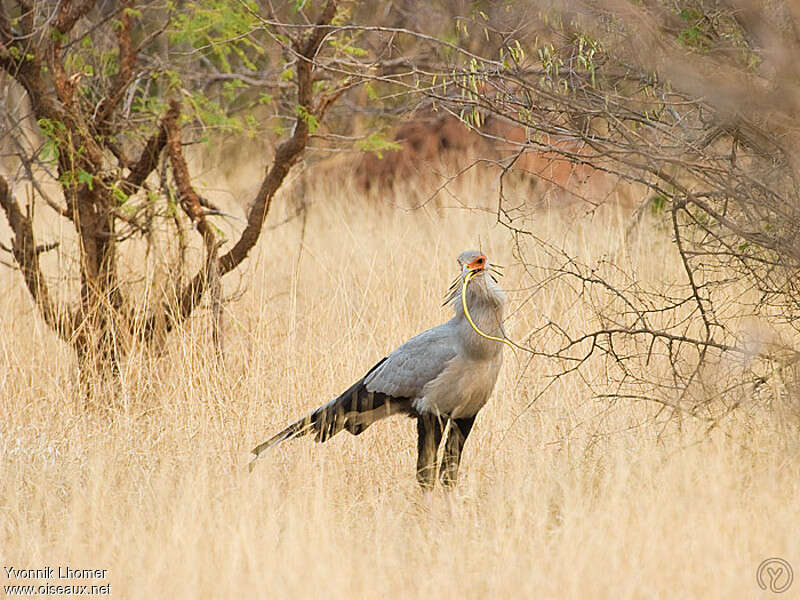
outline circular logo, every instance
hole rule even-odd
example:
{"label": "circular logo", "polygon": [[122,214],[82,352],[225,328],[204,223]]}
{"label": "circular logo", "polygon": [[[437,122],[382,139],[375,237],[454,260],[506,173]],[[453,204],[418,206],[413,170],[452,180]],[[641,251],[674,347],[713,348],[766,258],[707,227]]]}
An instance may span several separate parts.
{"label": "circular logo", "polygon": [[791,587],[793,580],[793,571],[791,566],[785,559],[774,557],[762,561],[758,567],[756,575],[756,580],[759,586],[763,590],[768,590],[774,593],[782,593],[786,591]]}

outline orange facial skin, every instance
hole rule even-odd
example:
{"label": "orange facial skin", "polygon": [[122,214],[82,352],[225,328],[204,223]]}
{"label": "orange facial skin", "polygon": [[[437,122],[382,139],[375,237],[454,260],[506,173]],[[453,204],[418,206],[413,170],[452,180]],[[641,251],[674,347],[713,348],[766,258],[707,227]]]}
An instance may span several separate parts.
{"label": "orange facial skin", "polygon": [[479,256],[473,261],[467,265],[468,269],[473,270],[484,270],[487,262],[486,256],[483,255]]}

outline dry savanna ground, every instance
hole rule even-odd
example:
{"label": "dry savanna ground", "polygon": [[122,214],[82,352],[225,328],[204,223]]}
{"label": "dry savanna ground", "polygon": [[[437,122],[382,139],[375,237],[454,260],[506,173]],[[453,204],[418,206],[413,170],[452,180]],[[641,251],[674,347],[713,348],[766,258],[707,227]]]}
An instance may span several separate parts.
{"label": "dry savanna ground", "polygon": [[[248,474],[248,450],[272,432],[341,391],[400,341],[449,317],[440,300],[456,272],[455,256],[480,243],[495,261],[509,266],[502,283],[510,292],[509,332],[519,338],[542,321],[542,315],[567,314],[578,329],[583,317],[568,288],[554,284],[523,305],[528,282],[515,264],[510,237],[489,212],[459,207],[491,202],[492,187],[474,181],[443,199],[443,207],[412,211],[363,201],[349,188],[310,190],[311,206],[302,243],[299,218],[266,232],[250,262],[245,293],[225,308],[225,362],[216,362],[208,330],[208,311],[199,311],[184,329],[170,336],[160,357],[134,352],[113,395],[87,409],[78,403],[73,357],[37,316],[16,272],[2,270],[0,308],[0,564],[12,568],[62,567],[107,569],[113,598],[508,598],[769,598],[755,583],[756,568],[765,557],[782,556],[800,570],[800,441],[791,412],[748,403],[710,433],[689,418],[679,427],[652,419],[658,408],[649,404],[592,400],[586,381],[602,382],[605,372],[599,360],[583,375],[560,378],[537,399],[555,365],[537,361],[527,368],[509,352],[494,395],[480,415],[465,450],[461,483],[450,498],[439,492],[426,504],[414,480],[415,428],[411,420],[398,418],[377,424],[357,438],[344,433],[322,446],[306,438],[279,447]],[[626,220],[610,210],[585,220],[555,209],[538,214],[527,223],[541,237],[566,243],[587,261],[622,243]],[[678,277],[677,259],[655,229],[641,231],[625,252],[626,260],[650,279]],[[277,224],[289,209],[279,205],[269,222]]]}

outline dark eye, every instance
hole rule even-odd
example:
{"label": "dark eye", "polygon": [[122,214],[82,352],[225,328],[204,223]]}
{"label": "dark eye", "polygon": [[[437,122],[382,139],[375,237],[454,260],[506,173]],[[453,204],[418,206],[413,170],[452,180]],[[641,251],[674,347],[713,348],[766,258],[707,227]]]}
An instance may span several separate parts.
{"label": "dark eye", "polygon": [[481,265],[484,264],[485,260],[484,258],[480,258],[477,260],[477,264]]}

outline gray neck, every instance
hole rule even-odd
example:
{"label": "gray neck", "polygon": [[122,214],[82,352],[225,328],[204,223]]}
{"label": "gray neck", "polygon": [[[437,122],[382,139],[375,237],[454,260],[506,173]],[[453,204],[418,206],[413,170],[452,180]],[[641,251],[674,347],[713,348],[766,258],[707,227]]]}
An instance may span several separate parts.
{"label": "gray neck", "polygon": [[[505,294],[498,284],[493,281],[487,274],[482,273],[471,280],[468,286],[466,297],[468,311],[474,323],[483,333],[496,337],[504,337],[504,331],[502,326],[503,310],[506,300]],[[470,355],[482,358],[490,358],[501,353],[504,343],[485,339],[474,331],[463,312],[461,292],[452,301],[455,313],[454,323],[459,329],[460,336],[465,348]]]}

